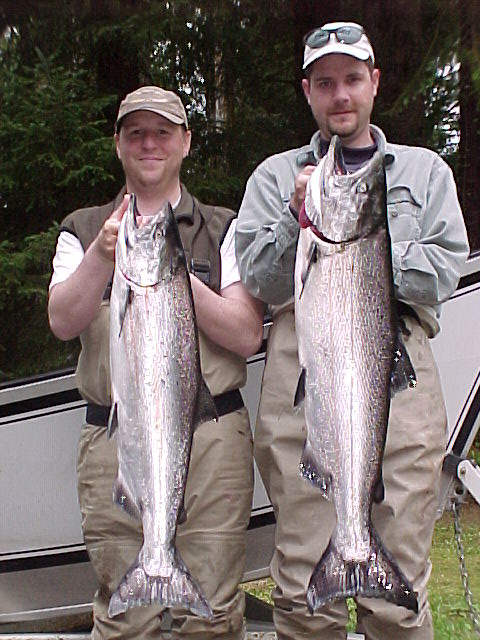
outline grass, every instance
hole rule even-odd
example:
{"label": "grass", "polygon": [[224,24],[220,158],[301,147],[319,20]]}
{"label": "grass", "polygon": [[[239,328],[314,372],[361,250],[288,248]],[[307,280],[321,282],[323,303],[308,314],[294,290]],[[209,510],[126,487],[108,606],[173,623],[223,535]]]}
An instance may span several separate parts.
{"label": "grass", "polygon": [[[465,599],[460,572],[453,526],[453,515],[447,511],[436,524],[431,554],[433,569],[429,584],[429,596],[435,628],[435,640],[479,640],[474,630]],[[473,601],[477,606],[477,611],[480,619],[480,507],[472,500],[460,508],[460,519],[465,557],[469,578],[470,588],[473,594]],[[270,578],[242,585],[249,593],[262,600],[271,603],[271,594],[274,584]],[[349,599],[350,621],[348,631],[354,631],[356,618],[355,603]]]}
{"label": "grass", "polygon": [[[474,631],[465,600],[453,530],[453,517],[451,513],[446,513],[436,525],[434,540],[431,556],[433,568],[429,586],[430,601],[434,622],[436,640],[449,640],[456,638],[463,640],[473,640],[478,638]],[[470,588],[473,594],[473,601],[477,606],[477,612],[480,619],[480,610],[478,606],[480,599],[480,559],[479,555],[480,539],[480,507],[472,501],[461,507],[460,513],[460,521],[463,533],[462,538],[465,554],[465,560],[469,576]]]}

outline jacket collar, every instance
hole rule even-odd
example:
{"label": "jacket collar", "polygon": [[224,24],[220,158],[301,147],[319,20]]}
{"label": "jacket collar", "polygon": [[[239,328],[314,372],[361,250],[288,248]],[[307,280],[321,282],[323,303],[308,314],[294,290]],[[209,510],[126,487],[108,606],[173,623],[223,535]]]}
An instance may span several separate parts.
{"label": "jacket collar", "polygon": [[195,203],[193,198],[186,188],[182,183],[181,185],[181,198],[179,203],[174,212],[175,217],[177,222],[184,221],[192,225],[194,224],[194,217]]}
{"label": "jacket collar", "polygon": [[386,139],[385,135],[382,130],[378,127],[371,124],[370,128],[372,135],[376,141],[378,150],[385,154],[385,166],[387,170],[392,164],[396,160],[395,153],[393,149],[389,144]]}

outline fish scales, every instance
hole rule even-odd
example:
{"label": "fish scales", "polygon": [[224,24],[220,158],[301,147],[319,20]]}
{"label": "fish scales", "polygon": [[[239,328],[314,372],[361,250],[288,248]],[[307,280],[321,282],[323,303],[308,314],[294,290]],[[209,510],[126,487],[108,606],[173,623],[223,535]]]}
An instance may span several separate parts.
{"label": "fish scales", "polygon": [[113,500],[131,515],[142,520],[144,541],[138,557],[110,599],[109,615],[114,616],[133,606],[157,603],[166,607],[184,607],[204,617],[211,617],[212,613],[204,595],[184,564],[175,546],[176,527],[182,511],[194,427],[202,421],[216,417],[214,404],[201,375],[196,324],[188,271],[176,223],[169,205],[157,214],[141,222],[132,193],[129,207],[122,220],[117,240],[116,259],[110,306],[110,348],[113,410],[108,432],[116,434],[119,469],[113,492]]}
{"label": "fish scales", "polygon": [[[183,496],[183,488],[189,456],[189,446],[193,409],[192,403],[177,400],[196,396],[197,381],[194,375],[189,375],[196,357],[196,348],[192,314],[186,288],[179,277],[175,276],[169,284],[145,288],[132,286],[133,298],[124,322],[122,332],[125,345],[132,345],[136,340],[136,348],[127,351],[131,357],[122,362],[123,387],[118,386],[118,392],[124,399],[118,407],[118,420],[124,427],[118,431],[118,447],[122,453],[120,471],[124,476],[127,463],[133,483],[132,492],[142,506],[144,536],[153,549],[159,544],[166,544],[176,523],[177,507]],[[180,341],[177,324],[174,320],[178,311],[190,320],[184,323],[185,331]],[[183,344],[181,350],[173,351],[171,345]],[[169,471],[172,466],[177,469],[177,478]],[[168,577],[165,562],[164,573]],[[163,570],[160,563],[157,570]]]}
{"label": "fish scales", "polygon": [[[384,339],[380,338],[382,326],[378,321],[376,310],[378,303],[383,304],[381,291],[375,284],[384,277],[378,264],[370,259],[370,242],[356,244],[339,251],[324,255],[317,270],[312,271],[304,290],[304,313],[298,323],[298,329],[306,343],[315,346],[305,350],[304,365],[307,371],[316,370],[316,375],[307,375],[305,383],[305,411],[307,424],[317,424],[318,428],[309,430],[309,440],[316,450],[327,477],[332,477],[340,470],[346,490],[335,494],[336,507],[347,515],[337,528],[336,534],[342,541],[346,556],[366,559],[369,537],[365,522],[355,512],[365,500],[358,492],[371,490],[378,474],[379,452],[383,445],[382,434],[362,428],[364,424],[374,425],[388,418],[388,378],[394,343],[387,328]],[[319,242],[309,229],[301,232],[299,257],[311,242]],[[365,267],[370,271],[372,277],[362,278]],[[370,479],[359,481],[366,469]],[[381,244],[383,238],[377,237],[372,243]],[[389,323],[388,312],[384,316],[387,327]],[[377,349],[383,347],[383,356]]]}
{"label": "fish scales", "polygon": [[307,216],[314,226],[301,229],[297,248],[295,282],[295,318],[302,378],[307,439],[300,466],[304,476],[335,504],[337,521],[328,546],[312,575],[307,594],[307,602],[312,611],[334,599],[358,595],[381,597],[415,610],[418,605],[411,586],[379,539],[371,523],[371,510],[376,487],[380,481],[390,402],[390,384],[397,333],[391,261],[391,252],[386,213],[385,182],[383,160],[378,153],[368,165],[354,174],[345,175],[339,139],[333,138],[327,155],[311,177],[305,203]]}

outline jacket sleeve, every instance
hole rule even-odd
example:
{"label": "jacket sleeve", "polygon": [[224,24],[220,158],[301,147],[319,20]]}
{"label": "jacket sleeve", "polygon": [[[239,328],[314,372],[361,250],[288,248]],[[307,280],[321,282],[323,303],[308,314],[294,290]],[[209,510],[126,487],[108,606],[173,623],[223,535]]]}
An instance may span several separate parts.
{"label": "jacket sleeve", "polygon": [[248,180],[243,200],[239,212],[236,233],[236,256],[242,280],[251,294],[269,304],[281,304],[293,295],[293,279],[295,255],[299,229],[297,221],[289,210],[289,200],[294,188],[295,176],[294,171],[290,164],[277,156],[264,161],[254,172]]}
{"label": "jacket sleeve", "polygon": [[397,299],[422,305],[436,306],[447,300],[457,287],[463,265],[469,253],[469,248],[467,234],[457,195],[456,187],[451,169],[440,157],[435,155],[429,172],[425,201],[414,238],[397,240],[392,236],[392,253],[394,277]]}

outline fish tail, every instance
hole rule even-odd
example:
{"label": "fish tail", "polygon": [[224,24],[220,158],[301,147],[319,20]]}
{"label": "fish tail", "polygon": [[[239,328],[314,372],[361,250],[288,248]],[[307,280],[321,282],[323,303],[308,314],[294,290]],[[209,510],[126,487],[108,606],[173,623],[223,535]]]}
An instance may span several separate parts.
{"label": "fish tail", "polygon": [[142,558],[142,549],[136,561],[128,571],[111,597],[109,602],[108,615],[112,617],[125,612],[131,607],[157,604],[165,608],[176,607],[186,609],[201,617],[212,619],[213,613],[201,589],[186,567],[178,552],[174,550],[170,555],[173,561],[170,566],[162,569],[162,575],[153,575],[151,571],[147,571],[145,562]]}
{"label": "fish tail", "polygon": [[418,603],[416,595],[410,583],[383,546],[375,532],[371,530],[371,545],[368,558],[365,562],[345,561],[331,541],[311,577],[307,593],[307,604],[311,612],[334,600],[356,596],[384,598],[391,603],[408,608],[418,614]]}

